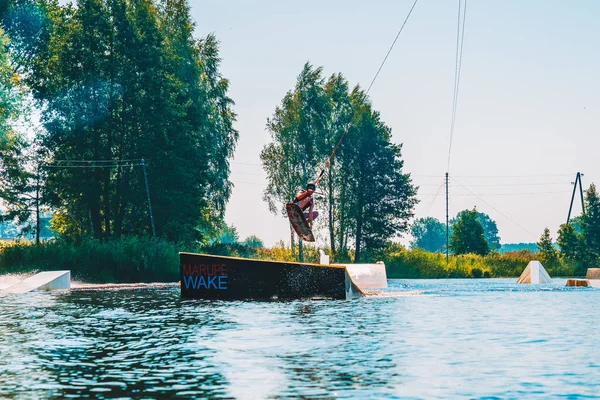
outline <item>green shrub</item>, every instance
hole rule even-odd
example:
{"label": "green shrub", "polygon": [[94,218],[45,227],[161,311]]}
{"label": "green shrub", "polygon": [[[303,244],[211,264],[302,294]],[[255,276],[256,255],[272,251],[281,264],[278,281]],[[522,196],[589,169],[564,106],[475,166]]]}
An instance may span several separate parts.
{"label": "green shrub", "polygon": [[140,282],[177,281],[179,277],[179,270],[178,245],[159,239],[132,236],[116,240],[108,240],[102,241],[91,239],[84,239],[77,245],[60,240],[44,243],[37,245],[27,242],[19,242],[0,248],[0,273],[41,271],[66,269],[71,271],[74,279],[97,283],[112,282]]}
{"label": "green shrub", "polygon": [[[250,246],[238,243],[232,244],[217,243],[205,246],[179,245],[160,239],[130,236],[112,240],[83,239],[76,244],[60,240],[35,245],[25,241],[16,242],[0,245],[0,274],[65,269],[71,270],[74,279],[93,283],[116,282],[164,282],[179,280],[179,251],[292,262],[297,260],[297,256],[282,242],[270,249]],[[502,254],[493,253],[484,257],[471,254],[457,256],[451,255],[447,264],[444,254],[427,252],[419,249],[407,250],[400,246],[389,246],[385,252],[377,255],[377,260],[385,261],[388,278],[463,278],[518,277],[530,260],[535,260],[537,255],[528,251],[511,252]],[[561,260],[546,266],[551,276],[573,276],[577,266]],[[319,258],[318,247],[304,244],[304,262],[317,263]],[[337,259],[352,259],[353,253],[349,252]]]}

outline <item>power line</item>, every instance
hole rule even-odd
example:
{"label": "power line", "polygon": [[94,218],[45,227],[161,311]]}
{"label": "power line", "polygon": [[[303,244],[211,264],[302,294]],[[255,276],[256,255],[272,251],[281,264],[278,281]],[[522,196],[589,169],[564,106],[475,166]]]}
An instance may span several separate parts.
{"label": "power line", "polygon": [[423,211],[423,214],[427,214],[435,201],[445,183],[443,181],[442,184],[440,184],[434,196],[431,201],[427,204]]}
{"label": "power line", "polygon": [[511,222],[516,226],[523,230],[525,232],[533,236],[533,237],[537,237],[537,236],[523,227],[505,214],[500,211],[494,207],[486,201],[473,192],[468,188],[461,184],[457,181],[455,179],[451,179],[481,201],[498,213]]}
{"label": "power line", "polygon": [[527,186],[544,186],[561,185],[565,185],[571,183],[569,182],[539,182],[537,183],[519,183],[501,184],[503,183],[497,184],[471,184],[468,186],[473,187],[504,187]]}
{"label": "power line", "polygon": [[[540,178],[563,177],[571,177],[573,173],[567,173],[563,174],[542,174],[520,175],[453,175],[454,177],[470,179],[507,179],[536,178]],[[441,175],[426,175],[416,174],[410,173],[411,177],[424,178],[439,178]]]}
{"label": "power line", "polygon": [[53,162],[58,163],[75,163],[73,164],[82,163],[113,163],[132,162],[141,162],[142,159],[131,159],[109,160],[65,160],[67,159],[62,160],[58,159],[60,160],[53,160]]}
{"label": "power line", "polygon": [[241,162],[233,161],[230,163],[235,164],[243,165],[254,166],[258,166],[262,167],[264,165],[255,163]]}
{"label": "power line", "polygon": [[235,185],[236,184],[245,184],[259,186],[264,187],[268,186],[267,183],[257,183],[253,182],[237,181],[229,181],[231,182]]}
{"label": "power line", "polygon": [[528,192],[506,193],[481,193],[477,195],[482,196],[502,196],[521,195],[539,195],[556,194],[560,194],[569,193],[569,191],[553,191],[551,192]]}
{"label": "power line", "polygon": [[[531,195],[540,195],[557,194],[561,194],[570,193],[570,191],[551,191],[547,192],[527,192],[505,193],[467,193],[469,194],[461,193],[453,193],[452,196],[463,196],[467,197],[472,196],[508,196]],[[437,193],[420,193],[422,194],[417,194],[417,196],[433,196]]]}
{"label": "power line", "polygon": [[112,164],[90,165],[60,165],[42,164],[41,167],[44,168],[53,168],[57,169],[66,168],[87,169],[92,168],[110,168],[121,167],[136,166],[140,166],[143,164],[139,163],[134,164],[132,163],[128,163],[124,164]]}
{"label": "power line", "polygon": [[475,179],[479,178],[483,179],[504,178],[518,178],[551,177],[558,177],[573,176],[570,172],[569,174],[542,174],[520,175],[463,175],[453,175],[454,177],[465,178],[470,178]]}

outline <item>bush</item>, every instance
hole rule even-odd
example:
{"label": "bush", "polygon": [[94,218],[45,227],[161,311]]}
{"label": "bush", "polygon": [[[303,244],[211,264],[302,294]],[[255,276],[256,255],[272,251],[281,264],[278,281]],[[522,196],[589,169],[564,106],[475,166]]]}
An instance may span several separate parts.
{"label": "bush", "polygon": [[[118,282],[162,282],[179,280],[179,260],[178,253],[182,251],[288,262],[297,261],[297,256],[282,242],[270,249],[251,246],[239,243],[231,244],[216,243],[204,246],[182,246],[160,239],[141,237],[125,237],[118,240],[105,240],[83,239],[77,244],[59,240],[36,245],[23,241],[0,245],[0,274],[65,269],[71,270],[75,279],[93,283]],[[527,251],[510,252],[502,254],[493,253],[483,257],[471,254],[457,256],[451,255],[447,264],[444,254],[427,252],[419,249],[407,250],[400,246],[388,246],[382,254],[377,255],[377,260],[385,261],[388,278],[463,278],[518,277],[530,260],[536,259],[538,255]],[[547,265],[550,276],[573,276],[577,266],[561,260]],[[319,259],[318,247],[304,244],[304,261],[310,263],[317,263]],[[337,258],[350,260],[354,254],[350,252]]]}
{"label": "bush", "polygon": [[492,253],[486,256],[481,256],[472,254],[460,255],[450,255],[448,263],[446,263],[445,255],[441,253],[431,253],[418,249],[397,251],[389,254],[384,258],[386,265],[388,278],[461,278],[518,277],[529,262],[536,258],[536,254],[527,251],[511,252],[502,254]]}
{"label": "bush", "polygon": [[71,270],[74,279],[95,283],[116,282],[141,282],[174,281],[179,280],[179,270],[178,245],[159,239],[140,237],[125,237],[118,240],[108,240],[102,241],[91,239],[84,239],[77,245],[60,240],[49,242],[45,242],[39,245],[21,241],[0,249],[0,273],[45,271],[43,270]]}

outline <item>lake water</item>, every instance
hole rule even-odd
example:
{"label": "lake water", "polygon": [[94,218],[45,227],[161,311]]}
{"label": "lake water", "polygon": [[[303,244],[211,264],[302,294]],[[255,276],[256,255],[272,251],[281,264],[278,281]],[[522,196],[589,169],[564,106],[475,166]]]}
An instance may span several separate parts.
{"label": "lake water", "polygon": [[564,278],[543,286],[517,285],[514,279],[486,279],[478,280],[392,280],[386,293],[349,301],[314,300],[282,302],[181,301],[178,287],[132,288],[117,290],[76,290],[60,293],[35,293],[0,296],[0,398],[62,398],[88,396],[96,398],[132,397],[137,398],[366,398],[494,398],[600,398],[600,323],[597,311],[600,304],[600,289],[566,288]]}

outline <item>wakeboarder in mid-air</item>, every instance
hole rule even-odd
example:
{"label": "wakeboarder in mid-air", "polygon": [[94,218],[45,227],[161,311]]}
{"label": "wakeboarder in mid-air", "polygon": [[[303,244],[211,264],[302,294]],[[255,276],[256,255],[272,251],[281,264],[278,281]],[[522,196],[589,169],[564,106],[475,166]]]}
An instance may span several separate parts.
{"label": "wakeboarder in mid-air", "polygon": [[316,184],[311,182],[306,185],[306,189],[299,191],[293,201],[286,204],[286,211],[291,224],[293,228],[301,239],[305,241],[312,242],[315,240],[312,231],[312,223],[318,215],[318,211],[314,210],[314,200],[312,196],[316,189]]}

